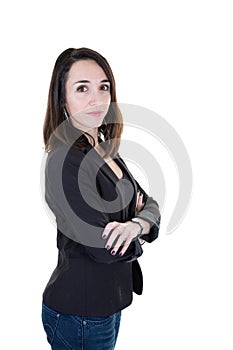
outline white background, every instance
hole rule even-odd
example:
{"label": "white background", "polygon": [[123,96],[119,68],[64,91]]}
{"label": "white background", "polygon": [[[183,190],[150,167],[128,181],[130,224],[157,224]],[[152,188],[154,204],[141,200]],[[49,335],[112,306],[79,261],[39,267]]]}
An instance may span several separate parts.
{"label": "white background", "polygon": [[165,118],[176,130],[184,142],[192,162],[194,181],[192,200],[187,214],[183,222],[173,234],[166,236],[166,225],[169,221],[174,193],[173,188],[178,186],[174,164],[166,162],[164,173],[168,186],[160,238],[150,245],[144,245],[144,254],[140,260],[144,276],[144,292],[142,296],[134,295],[133,304],[123,311],[120,331],[116,349],[150,349],[167,350],[220,349],[229,350],[233,348],[232,325],[233,306],[232,301],[232,174],[232,96],[233,68],[232,35],[233,29],[231,1],[180,1],[69,1],[58,1],[7,1],[1,5],[1,149],[1,283],[1,346],[5,349],[44,350],[49,349],[40,319],[42,292],[56,263],[56,231],[45,211],[40,192],[40,169],[43,152],[42,128],[51,73],[57,56],[66,48],[86,46],[98,51],[108,59],[115,75],[119,102],[136,104],[153,110]]}

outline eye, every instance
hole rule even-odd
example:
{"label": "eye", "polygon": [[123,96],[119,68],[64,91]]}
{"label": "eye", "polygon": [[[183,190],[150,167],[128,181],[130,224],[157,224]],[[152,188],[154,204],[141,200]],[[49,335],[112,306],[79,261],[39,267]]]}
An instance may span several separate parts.
{"label": "eye", "polygon": [[101,85],[100,89],[104,91],[109,91],[110,86],[108,84],[104,84],[102,85]]}
{"label": "eye", "polygon": [[87,90],[87,86],[83,85],[79,86],[76,90],[78,92],[86,92]]}

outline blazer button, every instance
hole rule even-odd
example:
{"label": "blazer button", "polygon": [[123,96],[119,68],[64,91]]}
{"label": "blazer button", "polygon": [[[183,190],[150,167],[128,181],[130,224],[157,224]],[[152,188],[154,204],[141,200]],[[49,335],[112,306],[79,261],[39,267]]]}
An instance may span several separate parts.
{"label": "blazer button", "polygon": [[88,324],[87,323],[84,319],[83,324],[84,325]]}

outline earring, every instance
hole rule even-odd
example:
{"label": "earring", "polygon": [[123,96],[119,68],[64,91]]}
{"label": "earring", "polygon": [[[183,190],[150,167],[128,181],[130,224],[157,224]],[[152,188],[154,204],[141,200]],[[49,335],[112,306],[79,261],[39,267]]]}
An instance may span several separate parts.
{"label": "earring", "polygon": [[69,119],[68,113],[67,112],[65,108],[63,110],[65,117],[68,122],[70,122]]}
{"label": "earring", "polygon": [[107,127],[107,123],[104,117],[104,120],[103,120],[106,127],[106,129],[108,136],[108,143],[110,146],[110,135],[109,131]]}

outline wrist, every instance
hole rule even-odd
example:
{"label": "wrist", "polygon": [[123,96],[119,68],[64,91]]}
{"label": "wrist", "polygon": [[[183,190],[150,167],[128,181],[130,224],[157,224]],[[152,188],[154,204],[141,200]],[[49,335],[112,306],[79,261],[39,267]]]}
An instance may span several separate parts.
{"label": "wrist", "polygon": [[149,234],[151,226],[149,222],[139,217],[135,217],[132,219],[138,220],[136,221],[140,222],[143,227],[142,235],[143,233],[143,235],[145,234]]}
{"label": "wrist", "polygon": [[138,232],[137,238],[140,238],[142,236],[144,228],[141,222],[136,218],[132,218],[130,221],[138,225],[140,229],[139,234]]}

